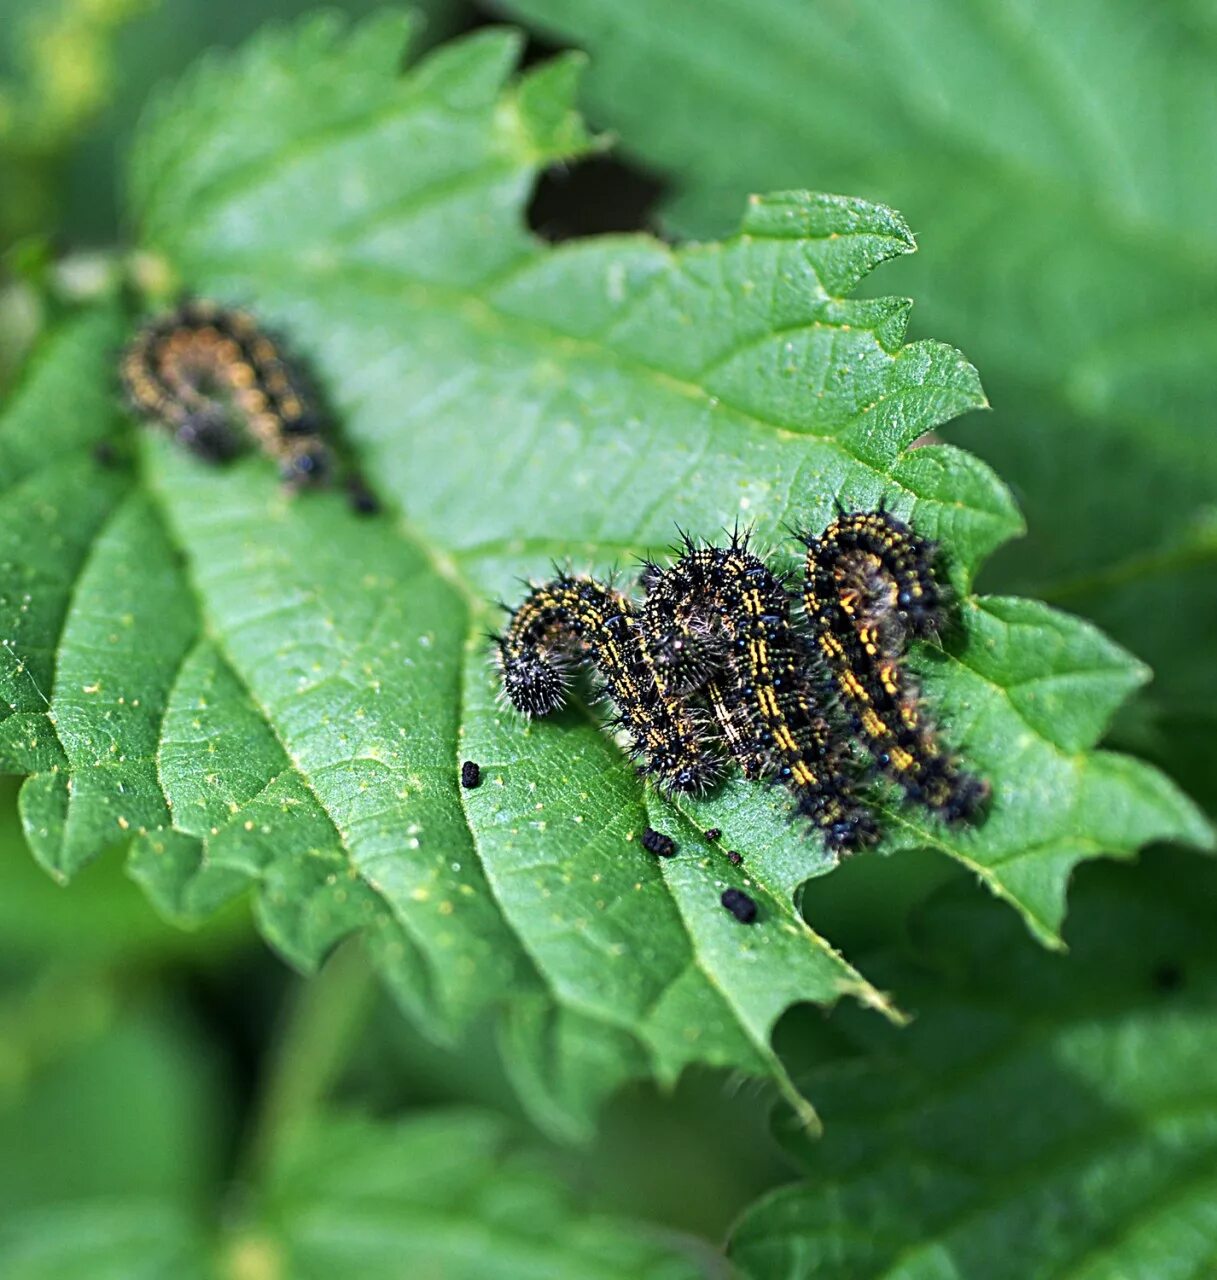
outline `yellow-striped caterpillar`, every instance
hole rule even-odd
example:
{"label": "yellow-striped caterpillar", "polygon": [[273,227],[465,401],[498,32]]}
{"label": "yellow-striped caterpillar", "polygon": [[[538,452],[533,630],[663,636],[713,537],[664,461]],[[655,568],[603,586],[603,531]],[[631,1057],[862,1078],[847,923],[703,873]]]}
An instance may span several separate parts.
{"label": "yellow-striped caterpillar", "polygon": [[806,549],[804,592],[805,617],[840,702],[879,769],[902,788],[906,796],[953,822],[975,817],[989,794],[988,784],[960,769],[921,712],[917,691],[902,663],[909,639],[935,631],[943,618],[944,598],[933,572],[937,546],[916,536],[906,524],[883,510],[868,512],[842,512],[820,536],[803,536]]}
{"label": "yellow-striped caterpillar", "polygon": [[961,769],[927,723],[903,661],[908,639],[935,631],[945,614],[943,593],[934,575],[935,547],[883,510],[841,514],[821,536],[805,536],[804,617],[796,618],[786,581],[749,549],[748,535],[736,531],[725,548],[685,539],[671,566],[647,563],[639,581],[646,595],[642,604],[589,578],[564,575],[532,590],[497,643],[505,697],[526,715],[545,715],[563,703],[574,663],[596,667],[634,752],[669,791],[703,791],[716,780],[720,753],[733,758],[747,778],[779,781],[794,793],[798,811],[823,833],[827,848],[844,853],[876,842],[879,827],[862,794],[853,743],[860,740],[881,772],[900,786],[907,797],[952,822],[977,817],[989,793],[988,784]]}
{"label": "yellow-striped caterpillar", "polygon": [[667,791],[702,792],[718,776],[717,760],[707,745],[705,718],[673,693],[659,664],[654,661],[631,600],[587,577],[559,576],[547,583],[533,587],[527,599],[512,613],[508,626],[497,640],[497,656],[506,697],[516,709],[532,717],[545,716],[563,705],[570,682],[572,664],[593,666],[603,682],[603,690],[617,710],[613,724],[628,733],[632,753]]}
{"label": "yellow-striped caterpillar", "polygon": [[285,483],[294,489],[316,484],[330,475],[332,455],[321,435],[321,415],[314,395],[301,372],[248,313],[203,300],[189,300],[142,326],[121,356],[120,375],[131,406],[141,417],[167,427],[184,447],[209,462],[230,460],[251,442],[275,460]]}
{"label": "yellow-striped caterpillar", "polygon": [[856,798],[847,742],[826,719],[806,648],[792,623],[786,583],[748,549],[748,535],[736,532],[727,547],[698,546],[686,538],[683,553],[666,571],[649,564],[643,574],[649,591],[641,614],[652,652],[663,663],[681,672],[680,684],[705,696],[726,746],[747,777],[778,780],[794,793],[800,813],[824,833],[827,847],[846,852],[874,842],[878,835],[873,819]]}

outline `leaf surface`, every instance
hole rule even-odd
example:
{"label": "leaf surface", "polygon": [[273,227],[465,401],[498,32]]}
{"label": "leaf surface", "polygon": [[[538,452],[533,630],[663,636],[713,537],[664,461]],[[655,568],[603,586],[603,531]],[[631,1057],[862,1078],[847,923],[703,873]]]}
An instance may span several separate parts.
{"label": "leaf surface", "polygon": [[[596,572],[671,541],[674,523],[707,536],[742,517],[778,548],[784,523],[823,524],[834,503],[888,504],[948,547],[963,623],[944,649],[924,647],[915,658],[950,738],[995,788],[994,810],[982,829],[949,832],[909,811],[891,812],[889,850],[926,843],[965,863],[1053,943],[1074,863],[1165,836],[1205,843],[1207,826],[1165,780],[1137,761],[1091,750],[1108,716],[1145,672],[1090,627],[1027,601],[973,598],[973,571],[1020,523],[1007,492],[981,463],[952,447],[909,448],[923,433],[984,402],[975,371],[955,350],[933,342],[903,343],[908,303],[847,297],[867,272],[913,245],[897,214],[860,201],[795,193],[754,201],[738,236],[673,251],[645,237],[608,237],[550,250],[526,232],[522,211],[537,170],[590,145],[572,109],[577,60],[560,59],[513,78],[518,38],[495,30],[446,46],[400,76],[401,20],[387,15],[349,29],[327,17],[261,36],[236,57],[207,63],[154,110],[134,153],[133,208],[143,244],[191,291],[251,306],[310,359],[386,509],[376,520],[355,517],[336,492],[287,497],[258,458],[216,471],[117,421],[111,367],[124,322],[111,312],[83,316],[50,341],[0,421],[7,488],[0,517],[0,636],[5,636],[0,766],[30,775],[21,792],[22,819],[37,858],[64,879],[111,844],[131,840],[130,869],[166,913],[196,921],[251,884],[265,936],[298,965],[310,967],[341,937],[359,929],[398,998],[434,1035],[449,1035],[488,1005],[505,1007],[503,1042],[522,1093],[551,1128],[578,1131],[603,1093],[644,1070],[669,1081],[692,1061],[785,1078],[768,1033],[788,1004],[850,996],[893,1013],[885,997],[805,924],[794,899],[807,877],[832,869],[816,841],[789,824],[783,796],[736,780],[710,801],[672,808],[649,793],[593,719],[577,709],[531,728],[498,706],[484,636],[500,619],[491,603],[560,556]],[[725,884],[741,883],[761,902],[761,925],[743,930],[717,903]],[[648,823],[671,832],[681,854],[659,862],[639,846]],[[129,467],[98,464],[89,445],[116,433],[126,441]],[[712,825],[746,858],[737,873],[700,836]],[[461,759],[482,764],[482,787],[460,791]]]}
{"label": "leaf surface", "polygon": [[805,185],[859,193],[901,209],[918,232],[924,252],[900,268],[925,331],[960,342],[983,370],[995,417],[952,427],[950,438],[977,450],[1011,484],[1028,513],[1029,537],[999,554],[985,580],[1084,612],[1153,666],[1156,682],[1122,732],[1164,758],[1201,799],[1217,794],[1208,742],[1217,726],[1217,679],[1203,637],[1217,633],[1217,452],[1211,447],[1211,371],[1217,350],[1217,178],[1208,153],[1217,123],[1217,47],[1203,6],[1091,0],[1078,4],[953,0],[806,4],[798,0],[623,0],[504,0],[504,7],[593,54],[585,99],[595,120],[618,132],[627,150],[674,179],[677,190],[664,215],[677,232],[706,236],[729,231],[746,192]]}
{"label": "leaf surface", "polygon": [[31,1209],[0,1226],[0,1263],[6,1275],[28,1280],[159,1277],[356,1275],[367,1277],[442,1276],[449,1280],[597,1280],[691,1280],[724,1275],[722,1263],[703,1245],[648,1226],[591,1212],[562,1185],[558,1170],[542,1151],[526,1146],[504,1121],[488,1113],[452,1110],[389,1123],[333,1118],[315,1121],[281,1152],[239,1213],[228,1212],[216,1237],[170,1198],[98,1197]]}
{"label": "leaf surface", "polygon": [[849,1055],[822,1069],[806,1085],[823,1104],[826,1135],[814,1148],[788,1132],[790,1150],[807,1168],[807,1179],[772,1193],[747,1211],[733,1233],[729,1254],[748,1279],[933,1280],[980,1274],[1002,1280],[1151,1276],[1174,1280],[1210,1275],[1217,1257],[1217,1091],[1210,1066],[1217,1042],[1212,1010],[1217,983],[1209,909],[1216,886],[1211,864],[1168,857],[1165,867],[1091,868],[1080,876],[1069,927],[1070,957],[1034,953],[985,905],[946,894],[921,920],[916,946],[875,965],[891,980],[897,971],[920,1011],[915,1025],[898,1035],[848,1016],[839,1020]]}

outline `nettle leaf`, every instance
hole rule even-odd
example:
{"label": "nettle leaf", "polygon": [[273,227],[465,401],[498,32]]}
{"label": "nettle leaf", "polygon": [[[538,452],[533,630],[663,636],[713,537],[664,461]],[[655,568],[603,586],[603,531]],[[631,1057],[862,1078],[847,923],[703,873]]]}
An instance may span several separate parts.
{"label": "nettle leaf", "polygon": [[234,1254],[267,1248],[284,1261],[286,1274],[401,1276],[405,1258],[411,1274],[464,1278],[603,1277],[636,1276],[643,1280],[688,1280],[721,1272],[710,1249],[672,1233],[593,1213],[569,1191],[552,1159],[524,1142],[502,1118],[488,1113],[453,1109],[389,1124],[335,1118],[316,1124],[289,1144],[271,1171],[254,1224],[235,1243]]}
{"label": "nettle leaf", "polygon": [[[815,839],[790,824],[784,795],[737,780],[709,801],[672,807],[648,791],[599,725],[577,709],[531,728],[497,705],[485,634],[501,621],[493,604],[558,557],[598,572],[671,542],[675,524],[707,536],[743,517],[770,546],[792,549],[783,522],[824,523],[834,500],[891,506],[948,547],[964,616],[956,637],[915,657],[952,740],[995,789],[984,828],[949,832],[909,811],[891,813],[889,849],[928,844],[965,863],[1053,943],[1073,863],[1165,836],[1205,843],[1208,828],[1172,787],[1144,764],[1091,749],[1111,712],[1145,671],[1089,627],[1031,602],[971,597],[975,567],[1021,524],[1007,492],[980,462],[949,446],[909,448],[923,433],[984,401],[974,369],[941,343],[902,344],[909,303],[846,297],[871,269],[914,246],[896,214],[861,201],[795,193],[754,200],[738,236],[673,251],[647,237],[605,237],[551,249],[527,233],[523,208],[538,170],[591,146],[571,108],[579,60],[562,57],[513,79],[519,37],[488,30],[432,54],[405,76],[397,71],[404,24],[391,14],[350,29],[328,17],[262,36],[236,57],[208,63],[153,111],[134,151],[133,204],[143,246],[192,291],[251,306],[313,362],[355,452],[387,504],[379,519],[357,518],[335,492],[287,497],[258,458],[217,471],[128,426],[134,469],[99,467],[88,444],[117,430],[111,367],[123,325],[113,314],[82,317],[48,343],[0,425],[11,477],[0,517],[6,719],[0,727],[0,764],[28,774],[20,804],[35,856],[63,878],[115,841],[131,839],[131,869],[165,912],[193,921],[250,884],[265,936],[297,965],[312,966],[341,936],[360,929],[399,999],[436,1035],[452,1034],[484,1006],[505,1005],[503,1045],[522,1094],[551,1128],[580,1129],[603,1093],[642,1071],[670,1081],[691,1061],[773,1076],[796,1100],[768,1037],[789,1004],[851,996],[896,1016],[883,995],[806,925],[795,904],[801,884],[832,866]],[[762,905],[763,923],[743,930],[717,903],[727,882],[742,882]],[[671,831],[682,855],[660,862],[639,847],[646,824]],[[735,873],[699,837],[713,825],[747,862]],[[457,770],[466,756],[483,765],[484,785],[462,793]]]}
{"label": "nettle leaf", "polygon": [[228,1213],[218,1239],[203,1231],[195,1215],[165,1198],[90,1199],[33,1209],[0,1226],[0,1266],[5,1274],[31,1280],[234,1275],[399,1277],[405,1275],[533,1280],[539,1277],[637,1277],[641,1280],[693,1280],[722,1272],[709,1247],[641,1224],[593,1213],[565,1188],[553,1160],[522,1142],[503,1120],[488,1113],[451,1110],[384,1124],[349,1117],[317,1120],[290,1141],[260,1178],[238,1214]]}
{"label": "nettle leaf", "polygon": [[81,1200],[23,1211],[0,1223],[0,1262],[6,1273],[27,1280],[157,1280],[168,1275],[188,1280],[206,1280],[215,1273],[207,1261],[199,1228],[186,1209],[149,1197],[113,1197],[103,1200]]}
{"label": "nettle leaf", "polygon": [[951,433],[995,465],[1026,505],[1030,536],[999,555],[988,580],[1082,610],[1151,663],[1157,676],[1138,731],[1203,796],[1216,794],[1209,742],[1217,722],[1217,678],[1200,636],[1217,633],[1217,451],[1211,447],[1211,372],[1217,352],[1217,174],[1210,157],[1217,123],[1217,51],[1211,25],[1179,4],[1148,7],[1133,0],[1084,0],[1080,4],[862,0],[846,5],[784,0],[712,0],[691,20],[679,7],[640,0],[501,0],[505,8],[592,52],[587,105],[635,154],[677,180],[665,217],[684,234],[713,235],[731,230],[745,192],[804,185],[861,193],[900,208],[917,230],[925,252],[901,270],[926,331],[961,342],[982,370],[997,417],[963,424]]}
{"label": "nettle leaf", "polygon": [[1212,1009],[1217,992],[1217,963],[1212,946],[1211,902],[1217,887],[1213,864],[1171,857],[1166,877],[1156,868],[1088,868],[1075,891],[1068,960],[1034,951],[986,904],[947,895],[927,911],[916,932],[919,944],[875,967],[890,980],[898,972],[920,1014],[911,1028],[897,1035],[842,1012],[834,1020],[848,1054],[805,1081],[823,1108],[827,1134],[815,1147],[788,1131],[789,1150],[808,1168],[805,1180],[772,1193],[746,1211],[729,1244],[732,1260],[749,1279],[936,1280],[975,1275],[1007,1280],[1125,1276],[1196,1277],[1211,1274],[1217,1221],[1217,1086],[1211,1066],[1217,1045]]}

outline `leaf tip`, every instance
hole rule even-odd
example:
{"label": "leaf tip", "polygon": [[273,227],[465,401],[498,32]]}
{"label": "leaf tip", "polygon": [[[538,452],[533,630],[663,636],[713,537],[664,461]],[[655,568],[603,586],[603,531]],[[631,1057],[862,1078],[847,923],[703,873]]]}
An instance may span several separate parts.
{"label": "leaf tip", "polygon": [[916,251],[915,237],[901,215],[888,207],[859,198],[802,190],[789,190],[749,196],[741,229],[747,234],[784,239],[811,239],[832,240],[848,237],[866,237],[883,242],[883,251],[878,260]]}
{"label": "leaf tip", "polygon": [[862,979],[843,979],[836,984],[838,992],[855,1000],[864,1007],[877,1012],[888,1021],[897,1026],[908,1026],[913,1018],[894,1003],[888,994]]}
{"label": "leaf tip", "polygon": [[582,51],[572,49],[523,72],[518,82],[515,98],[521,129],[541,163],[572,159],[589,152],[606,150],[612,145],[615,135],[594,135],[587,127],[577,105],[578,89],[589,59]]}

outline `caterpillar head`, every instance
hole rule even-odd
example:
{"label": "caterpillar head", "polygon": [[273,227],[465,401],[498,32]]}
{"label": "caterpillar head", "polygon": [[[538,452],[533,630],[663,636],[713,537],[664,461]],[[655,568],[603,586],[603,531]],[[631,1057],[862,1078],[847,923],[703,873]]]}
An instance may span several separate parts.
{"label": "caterpillar head", "polygon": [[545,716],[557,710],[564,704],[568,681],[565,673],[533,648],[509,657],[500,642],[499,663],[503,678],[503,691],[507,699],[518,711],[532,718]]}

